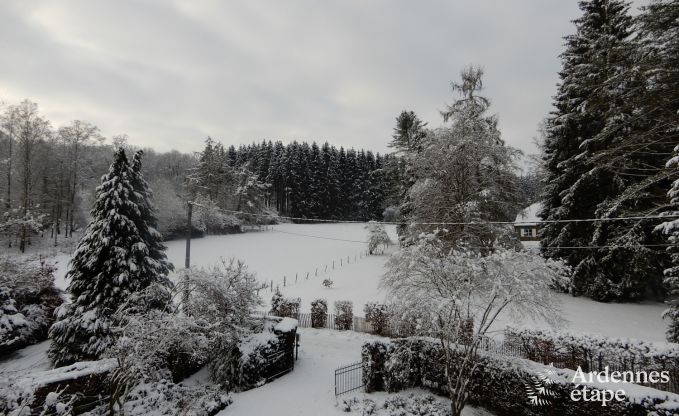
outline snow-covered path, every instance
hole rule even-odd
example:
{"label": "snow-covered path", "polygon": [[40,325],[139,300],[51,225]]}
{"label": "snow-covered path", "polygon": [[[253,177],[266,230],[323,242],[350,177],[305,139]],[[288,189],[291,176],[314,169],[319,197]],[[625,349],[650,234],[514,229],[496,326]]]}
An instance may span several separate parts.
{"label": "snow-covered path", "polygon": [[[312,329],[299,329],[301,336],[299,355],[294,371],[264,386],[234,395],[234,403],[217,416],[246,416],[261,415],[306,416],[347,415],[335,406],[336,402],[334,394],[334,371],[337,367],[359,361],[361,346],[366,340],[379,338],[371,335],[347,331],[340,331]],[[467,408],[463,414],[467,416],[489,415],[489,413],[480,409]],[[370,395],[379,397],[384,396],[384,392]],[[351,392],[341,397],[352,397]],[[364,396],[362,392],[355,396]]]}
{"label": "snow-covered path", "polygon": [[337,367],[360,360],[361,344],[372,336],[353,332],[342,332],[330,330],[300,329],[301,337],[299,355],[294,371],[262,387],[233,395],[234,403],[222,412],[220,416],[280,415],[307,415],[312,416],[343,413],[335,407],[334,384],[334,371]]}
{"label": "snow-covered path", "polygon": [[47,356],[47,351],[49,347],[50,341],[43,341],[43,342],[23,348],[0,359],[0,377],[16,374],[23,374],[35,371],[51,370],[52,365]]}

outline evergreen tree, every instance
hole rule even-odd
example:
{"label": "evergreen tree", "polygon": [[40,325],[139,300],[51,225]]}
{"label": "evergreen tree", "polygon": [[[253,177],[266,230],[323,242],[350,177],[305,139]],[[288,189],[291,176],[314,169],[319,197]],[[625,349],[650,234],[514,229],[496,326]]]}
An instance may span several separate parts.
{"label": "evergreen tree", "polygon": [[[664,283],[668,289],[669,293],[669,298],[666,303],[670,307],[664,312],[663,317],[669,320],[669,325],[666,335],[669,342],[679,342],[679,218],[675,218],[660,225],[655,229],[667,235],[670,246],[667,251],[671,253],[672,263],[670,267],[664,270]],[[671,210],[666,211],[666,215],[679,217],[679,179],[676,179],[673,183],[668,195],[671,203]],[[675,156],[668,161],[667,167],[676,172],[679,166],[679,145],[674,150]]]}
{"label": "evergreen tree", "polygon": [[63,305],[57,312],[57,320],[50,330],[51,345],[48,354],[57,366],[65,365],[80,360],[94,359],[115,342],[112,330],[114,313],[134,295],[154,284],[160,288],[168,288],[171,284],[167,278],[167,273],[171,267],[167,262],[155,234],[149,227],[154,221],[148,188],[144,189],[143,180],[140,171],[134,172],[130,165],[123,149],[118,149],[108,172],[102,179],[102,184],[96,189],[96,203],[91,213],[93,218],[78,245],[71,261],[67,275],[70,283],[67,289],[72,298],[73,303]]}
{"label": "evergreen tree", "polygon": [[[615,200],[635,182],[632,172],[614,164],[626,165],[623,154],[615,154],[611,149],[621,149],[620,145],[631,132],[633,108],[629,106],[628,91],[635,90],[639,81],[632,71],[633,45],[630,39],[632,31],[632,20],[628,13],[628,3],[617,0],[593,0],[579,2],[583,15],[574,21],[577,33],[566,37],[566,51],[562,54],[563,68],[560,74],[561,80],[555,100],[555,108],[547,122],[545,145],[545,162],[547,177],[541,218],[550,221],[625,216],[625,204]],[[541,232],[543,252],[550,257],[563,258],[573,269],[572,284],[574,293],[588,295],[599,300],[618,300],[640,297],[644,292],[647,278],[657,266],[657,260],[649,260],[650,251],[639,247],[639,243],[647,240],[652,228],[647,224],[601,222],[553,222],[545,224]]]}
{"label": "evergreen tree", "polygon": [[[145,263],[143,268],[138,271],[138,277],[133,282],[134,291],[142,290],[152,284],[158,283],[166,287],[171,287],[172,283],[166,276],[175,268],[169,261],[165,253],[166,247],[163,243],[162,235],[157,231],[158,225],[157,213],[153,199],[153,193],[142,173],[142,159],[144,152],[140,150],[134,154],[131,169],[130,182],[134,191],[133,198],[139,210],[138,222],[136,228],[146,247]],[[169,298],[159,300],[162,302],[169,302]]]}

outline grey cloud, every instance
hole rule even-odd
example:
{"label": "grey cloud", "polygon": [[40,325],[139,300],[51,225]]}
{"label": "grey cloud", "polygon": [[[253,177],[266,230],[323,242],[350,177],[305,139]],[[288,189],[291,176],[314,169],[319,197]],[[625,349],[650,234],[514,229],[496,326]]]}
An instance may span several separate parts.
{"label": "grey cloud", "polygon": [[175,148],[185,151],[197,150],[208,134],[230,145],[266,139],[327,140],[337,145],[364,147],[385,152],[395,117],[402,109],[413,109],[433,126],[441,124],[438,112],[451,98],[449,83],[467,63],[485,66],[487,94],[493,101],[493,111],[499,114],[506,142],[527,152],[534,151],[531,141],[540,120],[547,114],[555,87],[563,36],[572,31],[570,20],[578,16],[577,2],[560,0],[478,1],[290,1],[124,1],[111,2],[75,1],[6,1],[0,9],[0,97],[14,102],[26,97],[36,100],[56,125],[78,118],[95,122],[107,136],[126,132],[133,143],[165,150]]}

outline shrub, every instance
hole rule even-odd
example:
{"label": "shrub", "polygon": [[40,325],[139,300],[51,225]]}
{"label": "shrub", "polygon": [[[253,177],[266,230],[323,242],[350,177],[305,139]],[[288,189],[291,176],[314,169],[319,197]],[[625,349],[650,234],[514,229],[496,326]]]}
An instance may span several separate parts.
{"label": "shrub", "polygon": [[327,314],[327,300],[319,298],[315,300],[311,303],[311,322],[312,328],[323,328],[326,326]]}
{"label": "shrub", "polygon": [[208,386],[202,385],[190,386],[182,384],[175,384],[168,380],[158,380],[145,382],[138,384],[126,395],[125,400],[118,404],[119,412],[112,412],[108,405],[103,405],[88,413],[91,416],[102,416],[112,414],[123,414],[127,416],[170,415],[214,416],[232,403],[231,396],[215,386]]}
{"label": "shrub", "polygon": [[301,304],[301,298],[287,298],[282,295],[278,288],[272,297],[270,314],[280,317],[286,317],[297,318],[298,316]]}
{"label": "shrub", "polygon": [[335,301],[335,316],[336,314],[335,322],[337,329],[342,330],[351,330],[353,323],[353,302],[349,301]]}
{"label": "shrub", "polygon": [[379,335],[384,335],[388,329],[389,319],[388,306],[384,304],[380,304],[375,302],[370,302],[365,305],[364,310],[365,318],[368,323],[370,323],[375,333]]}
{"label": "shrub", "polygon": [[332,287],[334,283],[331,279],[327,278],[326,278],[322,281],[322,285],[327,288],[331,288]]}
{"label": "shrub", "polygon": [[343,411],[363,415],[380,415],[385,414],[403,416],[419,416],[423,415],[432,416],[448,416],[450,413],[450,408],[448,404],[441,400],[430,394],[415,394],[411,393],[407,395],[395,395],[386,397],[381,405],[377,403],[372,398],[361,398],[353,397],[339,401],[337,406]]}
{"label": "shrub", "polygon": [[5,257],[0,257],[0,356],[46,339],[49,328],[54,321],[54,310],[63,303],[61,293],[54,285],[54,266],[42,261],[38,262],[31,260],[18,261]]}

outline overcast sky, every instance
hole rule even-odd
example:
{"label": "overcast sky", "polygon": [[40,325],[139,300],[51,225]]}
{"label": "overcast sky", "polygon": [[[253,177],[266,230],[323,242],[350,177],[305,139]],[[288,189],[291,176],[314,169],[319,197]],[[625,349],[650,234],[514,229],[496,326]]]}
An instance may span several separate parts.
{"label": "overcast sky", "polygon": [[573,31],[571,20],[578,16],[577,0],[529,0],[495,1],[472,0],[422,1],[365,0],[253,1],[119,1],[42,1],[4,0],[0,6],[0,100],[14,104],[25,98],[38,102],[44,114],[57,126],[78,118],[98,125],[106,137],[126,132],[132,144],[166,150],[196,151],[208,134],[228,145],[271,139],[328,141],[333,144],[386,151],[396,116],[402,109],[412,109],[433,127],[442,124],[438,111],[452,100],[449,84],[468,63],[485,68],[486,95],[490,98],[506,142],[529,153],[536,151],[532,143],[538,122],[548,113],[555,87],[563,36]]}

